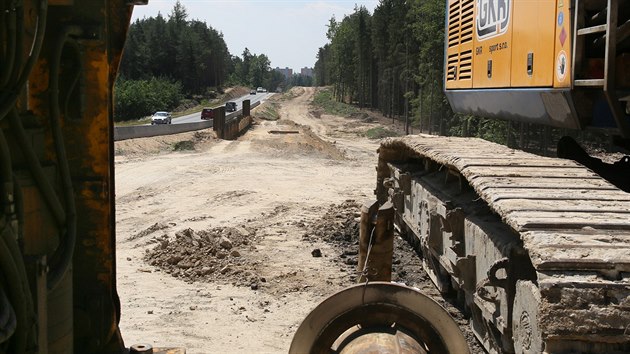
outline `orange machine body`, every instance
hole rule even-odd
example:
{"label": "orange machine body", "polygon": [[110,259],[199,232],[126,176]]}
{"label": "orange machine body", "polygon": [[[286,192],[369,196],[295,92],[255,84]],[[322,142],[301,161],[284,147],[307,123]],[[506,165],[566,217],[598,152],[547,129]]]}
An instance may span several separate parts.
{"label": "orange machine body", "polygon": [[[594,126],[616,129],[623,135],[623,122],[629,118],[623,110],[627,96],[623,77],[608,81],[602,69],[607,61],[620,73],[626,73],[624,37],[616,36],[616,42],[609,48],[604,38],[622,30],[621,24],[627,5],[622,2],[615,5],[614,23],[610,21],[587,23],[604,10],[573,0],[448,0],[446,13],[445,64],[445,91],[454,111],[488,117],[543,124],[563,128],[579,129]],[[605,100],[612,107],[602,108],[599,103]],[[608,94],[612,94],[612,99],[606,100]]]}

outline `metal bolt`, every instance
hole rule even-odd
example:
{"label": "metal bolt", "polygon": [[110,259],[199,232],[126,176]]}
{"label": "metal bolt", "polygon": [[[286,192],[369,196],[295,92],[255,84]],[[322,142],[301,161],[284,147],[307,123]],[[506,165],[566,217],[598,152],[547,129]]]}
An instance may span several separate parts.
{"label": "metal bolt", "polygon": [[130,354],[153,354],[153,349],[151,345],[147,344],[135,344],[130,347]]}

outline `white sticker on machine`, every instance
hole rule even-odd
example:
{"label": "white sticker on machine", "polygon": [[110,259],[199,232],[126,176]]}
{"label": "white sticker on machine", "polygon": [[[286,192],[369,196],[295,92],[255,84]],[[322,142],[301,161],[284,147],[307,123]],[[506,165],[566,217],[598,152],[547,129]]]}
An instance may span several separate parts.
{"label": "white sticker on machine", "polygon": [[567,63],[567,58],[566,54],[564,50],[563,50],[558,53],[558,55],[556,61],[556,72],[557,78],[559,82],[563,82],[566,76],[567,68],[568,64]]}

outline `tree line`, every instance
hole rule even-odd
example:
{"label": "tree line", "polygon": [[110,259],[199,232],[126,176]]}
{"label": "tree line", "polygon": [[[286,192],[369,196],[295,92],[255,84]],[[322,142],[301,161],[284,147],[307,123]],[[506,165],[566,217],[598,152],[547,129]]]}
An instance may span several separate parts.
{"label": "tree line", "polygon": [[[314,69],[316,85],[333,85],[336,99],[357,104],[361,107],[376,109],[391,117],[408,117],[417,124],[430,125],[430,129],[439,122],[428,123],[427,119],[436,115],[452,115],[442,93],[442,82],[444,23],[445,0],[381,0],[372,14],[363,6],[357,6],[352,14],[346,16],[340,21],[333,17],[329,21],[327,35],[328,43],[319,49]],[[449,128],[443,125],[442,129]]]}
{"label": "tree line", "polygon": [[178,0],[174,6],[168,18],[164,18],[160,13],[155,17],[145,18],[136,20],[130,27],[119,72],[122,78],[130,80],[147,80],[155,77],[178,81],[181,85],[183,91],[189,93],[202,94],[207,87],[214,87],[221,86],[226,80],[232,65],[231,58],[222,34],[205,23],[197,20],[188,20],[188,15],[185,9]]}
{"label": "tree line", "polygon": [[181,105],[186,99],[204,102],[213,98],[227,86],[265,87],[272,90],[283,89],[300,80],[292,78],[286,80],[281,73],[271,69],[270,61],[266,55],[252,53],[246,48],[240,57],[230,54],[221,32],[198,20],[190,20],[184,6],[177,0],[167,18],[161,15],[137,20],[131,24],[119,70],[119,76],[115,84],[115,104],[114,117],[116,121],[138,119],[159,110],[170,111]]}
{"label": "tree line", "polygon": [[443,92],[445,0],[381,0],[372,14],[363,6],[356,6],[354,12],[340,20],[333,17],[329,20],[327,34],[328,42],[318,50],[316,63],[314,67],[315,84],[321,86],[332,86],[335,100],[382,112],[386,116],[407,122],[408,131],[463,136],[476,136],[518,148],[547,153],[555,148],[549,143],[550,138],[569,133],[541,125],[509,122],[456,114],[451,109]]}

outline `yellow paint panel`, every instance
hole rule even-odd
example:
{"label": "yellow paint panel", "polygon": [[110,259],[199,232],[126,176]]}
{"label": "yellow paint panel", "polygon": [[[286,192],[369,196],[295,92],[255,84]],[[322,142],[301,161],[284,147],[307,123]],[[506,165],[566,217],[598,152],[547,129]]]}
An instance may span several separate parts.
{"label": "yellow paint panel", "polygon": [[[485,88],[506,87],[510,87],[511,67],[512,33],[512,20],[513,6],[508,6],[514,2],[507,1],[503,2],[483,2],[481,6],[477,5],[475,16],[475,36],[473,54],[473,88]],[[499,3],[509,7],[498,8]],[[478,0],[474,3],[479,4]]]}
{"label": "yellow paint panel", "polygon": [[555,41],[554,70],[554,78],[553,87],[571,87],[572,79],[571,65],[572,61],[572,46],[571,42],[573,33],[571,27],[571,12],[569,10],[570,0],[558,0],[557,5],[555,24]]}
{"label": "yellow paint panel", "polygon": [[474,21],[475,13],[474,0],[450,0],[448,8],[448,21],[446,45],[446,61],[445,80],[447,89],[466,88],[472,88],[472,59],[473,41]]}
{"label": "yellow paint panel", "polygon": [[556,25],[555,1],[543,0],[514,0],[513,23],[512,27],[514,39],[512,47],[512,64],[511,87],[552,87],[554,71],[554,48],[555,42],[554,38]]}

